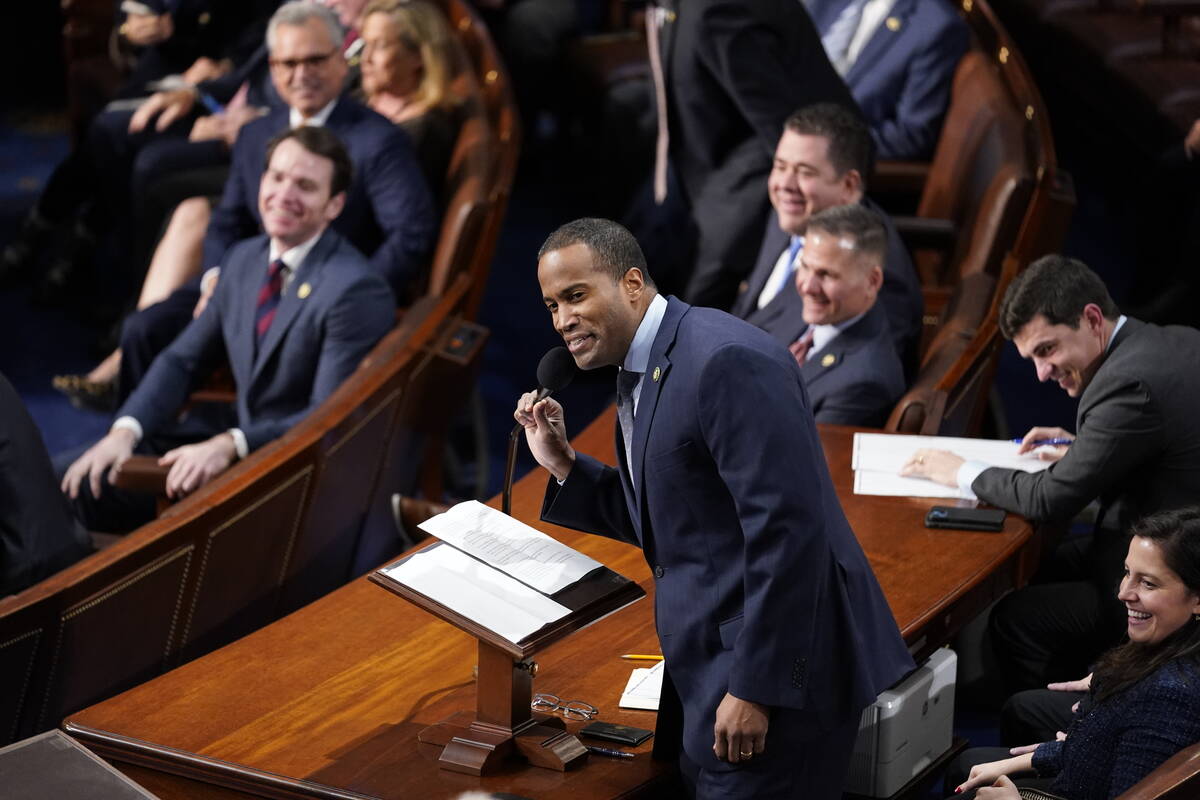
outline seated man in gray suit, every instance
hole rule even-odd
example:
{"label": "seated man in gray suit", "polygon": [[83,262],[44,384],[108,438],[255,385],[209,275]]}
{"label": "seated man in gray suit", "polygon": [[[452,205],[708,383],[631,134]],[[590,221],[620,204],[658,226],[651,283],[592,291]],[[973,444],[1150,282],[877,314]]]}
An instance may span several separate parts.
{"label": "seated man in gray suit", "polygon": [[803,302],[802,318],[796,321],[797,332],[789,348],[799,363],[816,422],[880,427],[905,389],[903,368],[893,342],[886,314],[877,299],[883,280],[883,262],[886,251],[886,231],[876,213],[856,204],[828,208],[809,218],[803,251],[795,275],[795,287]]}
{"label": "seated man in gray suit", "polygon": [[1196,421],[1196,399],[1200,394],[1200,331],[1185,327],[1159,327],[1122,315],[1098,276],[1077,260],[1051,254],[1040,259],[1013,280],[1000,307],[1000,330],[1035,367],[1039,381],[1054,380],[1069,396],[1079,398],[1075,435],[1059,428],[1035,427],[1025,435],[1021,451],[1031,451],[1044,439],[1069,439],[1070,445],[1050,447],[1041,457],[1055,462],[1045,471],[1030,473],[969,462],[942,450],[918,450],[906,464],[903,473],[969,489],[982,500],[1036,520],[1069,521],[1094,499],[1099,506],[1092,535],[1069,538],[1043,564],[1034,584],[1009,595],[995,608],[991,620],[993,641],[1011,691],[1045,686],[1049,682],[1076,680],[1086,673],[1095,657],[1118,642],[1126,629],[1127,610],[1111,590],[1121,579],[1131,524],[1150,513],[1193,505],[1200,496],[1200,425]]}
{"label": "seated man in gray suit", "polygon": [[135,450],[156,453],[190,391],[227,355],[237,387],[236,425],[203,441],[169,449],[158,462],[169,467],[167,495],[177,498],[199,488],[240,458],[283,434],[334,391],[393,325],[395,301],[386,282],[347,241],[328,227],[342,210],[351,178],[351,161],[341,142],[325,127],[300,126],[276,136],[267,147],[267,165],[259,185],[258,206],[266,234],[236,243],[222,259],[223,275],[208,306],[153,363],[144,380],[122,406],[109,433],[70,465],[62,479],[62,489],[75,503],[76,512],[90,529],[127,530],[153,517],[153,502],[115,489],[105,482]]}
{"label": "seated man in gray suit", "polygon": [[916,347],[920,332],[923,309],[923,296],[917,274],[906,248],[887,215],[865,196],[865,177],[870,170],[872,146],[870,129],[855,113],[837,104],[823,103],[806,106],[789,117],[777,146],[766,189],[775,213],[769,217],[755,268],[741,285],[731,313],[767,331],[787,346],[794,342],[795,322],[802,314],[799,294],[790,291],[793,275],[803,249],[806,225],[813,214],[834,206],[860,204],[879,215],[885,227],[887,242],[880,298],[900,357],[915,365]]}

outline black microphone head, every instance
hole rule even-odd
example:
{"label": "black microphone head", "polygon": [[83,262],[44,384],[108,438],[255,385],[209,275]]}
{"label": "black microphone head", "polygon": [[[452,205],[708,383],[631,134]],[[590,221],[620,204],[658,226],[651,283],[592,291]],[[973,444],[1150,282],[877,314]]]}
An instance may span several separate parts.
{"label": "black microphone head", "polygon": [[556,392],[569,385],[576,371],[576,363],[567,348],[559,346],[549,350],[540,360],[536,373],[539,386],[551,392]]}

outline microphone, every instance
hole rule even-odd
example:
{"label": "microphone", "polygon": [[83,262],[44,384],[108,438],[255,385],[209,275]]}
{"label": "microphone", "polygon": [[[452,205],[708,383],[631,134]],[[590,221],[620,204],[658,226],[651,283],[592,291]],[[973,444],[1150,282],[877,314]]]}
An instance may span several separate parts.
{"label": "microphone", "polygon": [[[539,362],[536,373],[539,388],[535,402],[539,402],[547,397],[569,385],[574,376],[576,369],[575,361],[566,348],[560,346],[549,350]],[[516,456],[517,446],[523,426],[518,422],[512,430],[509,438],[502,496],[502,512],[511,516],[511,498]]]}

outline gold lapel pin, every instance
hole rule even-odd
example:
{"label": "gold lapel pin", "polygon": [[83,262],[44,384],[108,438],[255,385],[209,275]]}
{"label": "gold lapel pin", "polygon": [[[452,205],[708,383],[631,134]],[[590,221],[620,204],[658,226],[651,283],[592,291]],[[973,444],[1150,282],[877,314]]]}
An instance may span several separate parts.
{"label": "gold lapel pin", "polygon": [[836,361],[836,356],[833,354],[827,354],[822,357],[821,364],[824,367],[829,367],[833,365]]}
{"label": "gold lapel pin", "polygon": [[661,368],[656,366],[653,372],[652,377],[652,382],[658,382],[661,376]]}
{"label": "gold lapel pin", "polygon": [[900,19],[890,15],[885,21],[886,26],[890,31],[895,32],[899,31],[902,27],[902,23]]}
{"label": "gold lapel pin", "polygon": [[311,285],[306,282],[300,286],[298,290],[297,295],[299,299],[305,299],[311,293],[312,289]]}

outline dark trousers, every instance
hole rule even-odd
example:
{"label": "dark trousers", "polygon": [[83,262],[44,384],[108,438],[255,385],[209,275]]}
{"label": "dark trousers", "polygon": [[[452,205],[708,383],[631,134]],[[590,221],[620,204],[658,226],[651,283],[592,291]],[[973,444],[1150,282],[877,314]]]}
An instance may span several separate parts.
{"label": "dark trousers", "polygon": [[765,751],[748,761],[725,765],[719,770],[702,769],[684,755],[680,755],[680,771],[688,794],[696,800],[731,800],[738,797],[747,800],[837,800],[841,798],[860,720],[856,717],[831,731],[814,732],[805,728],[811,724],[811,716],[783,709],[773,709],[769,725]]}
{"label": "dark trousers", "polygon": [[1046,689],[1033,689],[1016,693],[1006,701],[1001,711],[1000,725],[1002,741],[1010,747],[1026,745],[1054,740],[1058,731],[1066,731],[1072,717],[1072,707],[1086,697],[1085,693],[1079,692],[1053,691]]}
{"label": "dark trousers", "polygon": [[1078,537],[1063,544],[1035,579],[1040,581],[1010,594],[996,605],[990,617],[989,631],[1008,694],[1030,689],[1042,689],[1050,682],[1080,679],[1089,673],[1091,665],[1103,652],[1119,643],[1127,622],[1124,605],[1115,599],[1129,537],[1100,530],[1093,536]]}
{"label": "dark trousers", "polygon": [[119,381],[119,402],[123,402],[140,383],[156,356],[171,343],[192,319],[192,313],[200,295],[198,280],[174,292],[165,300],[129,315],[125,320],[121,332],[120,345],[122,353]]}

